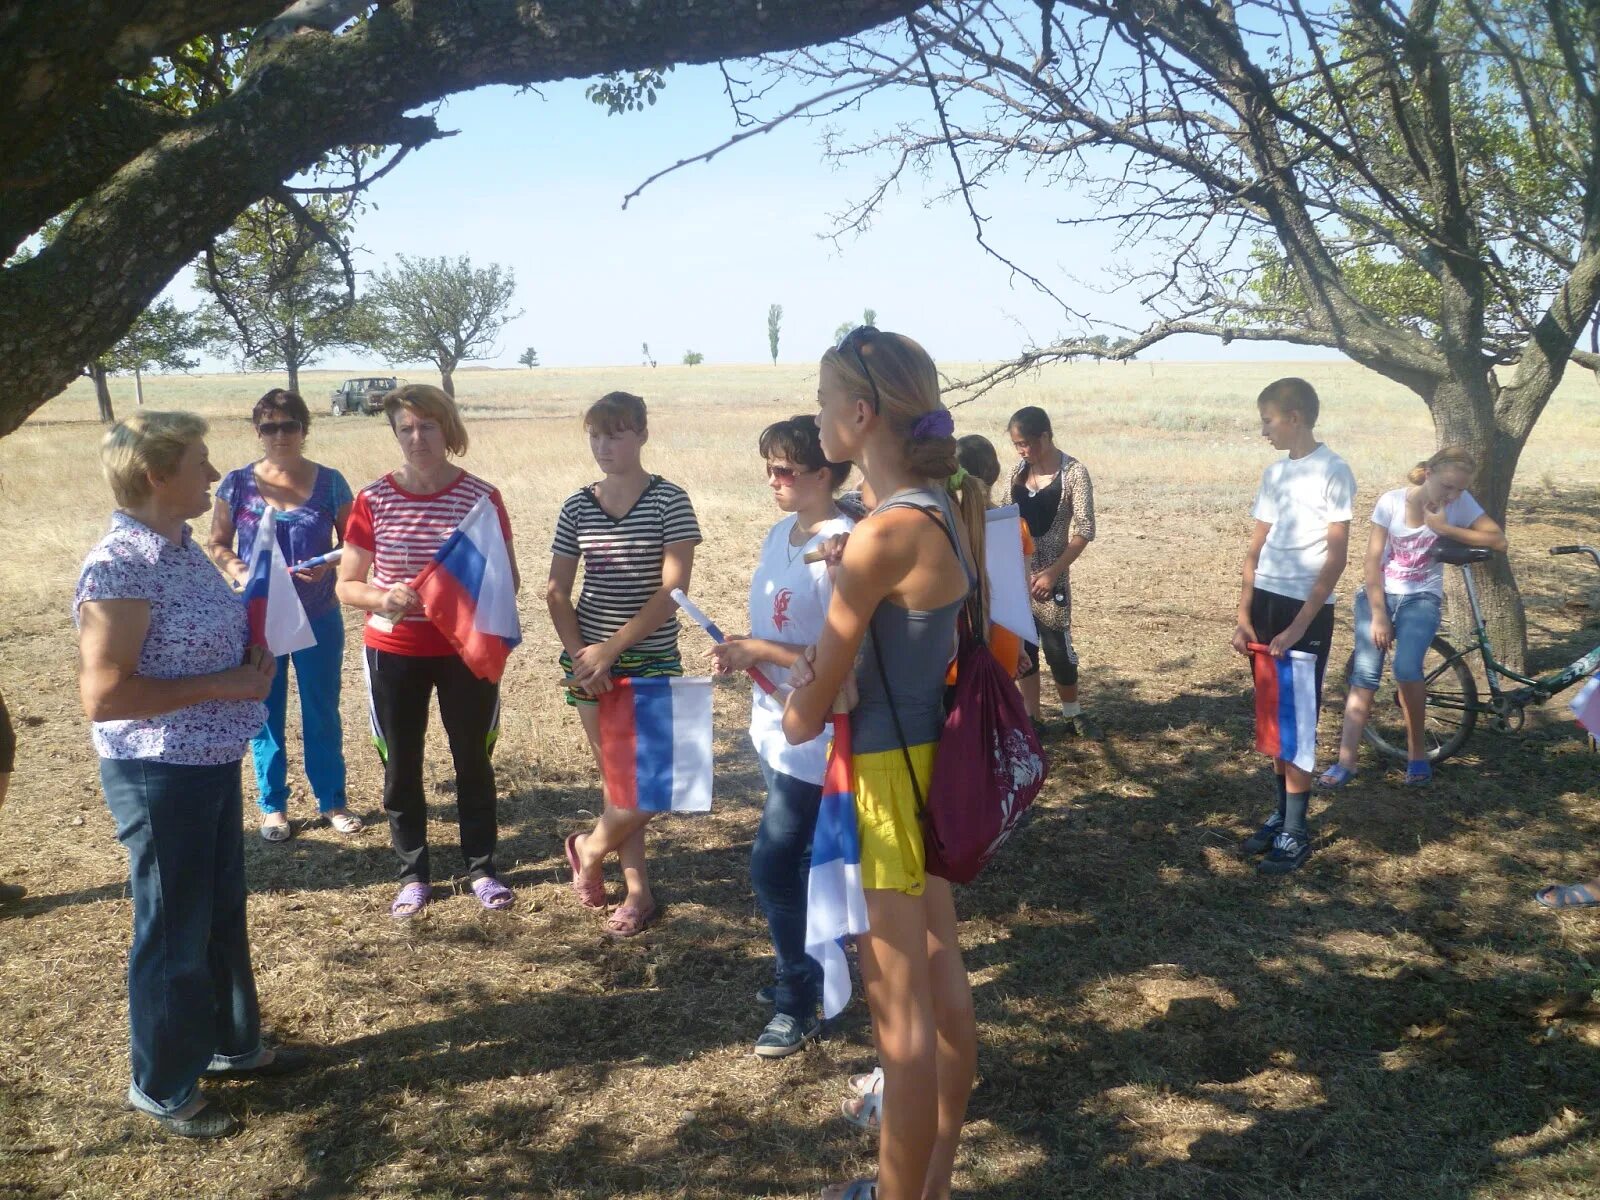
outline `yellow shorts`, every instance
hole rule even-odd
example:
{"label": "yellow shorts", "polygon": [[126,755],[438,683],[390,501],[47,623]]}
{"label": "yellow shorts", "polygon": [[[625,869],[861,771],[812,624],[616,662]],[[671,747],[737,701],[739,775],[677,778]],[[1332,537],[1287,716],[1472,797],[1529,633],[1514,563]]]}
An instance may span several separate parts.
{"label": "yellow shorts", "polygon": [[[899,747],[890,750],[852,755],[863,887],[922,895],[926,877],[924,842],[916,795],[903,751]],[[928,795],[937,743],[928,743],[908,748],[924,798]]]}

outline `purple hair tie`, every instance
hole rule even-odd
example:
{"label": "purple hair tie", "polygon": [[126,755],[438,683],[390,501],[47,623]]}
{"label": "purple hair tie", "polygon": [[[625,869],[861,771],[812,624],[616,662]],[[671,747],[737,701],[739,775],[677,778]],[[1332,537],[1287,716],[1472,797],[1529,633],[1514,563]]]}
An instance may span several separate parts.
{"label": "purple hair tie", "polygon": [[924,439],[952,437],[954,433],[954,424],[952,414],[946,408],[938,408],[923,415],[915,422],[911,430],[911,439]]}

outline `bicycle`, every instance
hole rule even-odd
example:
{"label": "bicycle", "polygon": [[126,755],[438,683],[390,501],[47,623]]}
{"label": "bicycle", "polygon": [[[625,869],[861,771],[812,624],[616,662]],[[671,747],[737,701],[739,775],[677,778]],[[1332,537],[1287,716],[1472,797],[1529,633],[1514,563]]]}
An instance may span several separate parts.
{"label": "bicycle", "polygon": [[[1474,731],[1480,716],[1486,717],[1496,732],[1515,733],[1523,727],[1526,707],[1543,704],[1600,670],[1600,645],[1556,672],[1533,678],[1512,670],[1494,658],[1470,566],[1489,558],[1491,551],[1442,538],[1429,553],[1435,560],[1461,569],[1473,620],[1473,643],[1459,651],[1446,638],[1435,636],[1424,659],[1425,709],[1424,735],[1427,741],[1429,762],[1437,764],[1459,751]],[[1377,691],[1363,736],[1383,755],[1402,762],[1409,758],[1404,715],[1392,676],[1387,676]],[[1550,555],[1588,554],[1600,570],[1600,549],[1585,544],[1551,547]],[[1478,656],[1489,693],[1487,701],[1480,699],[1479,686],[1469,661]],[[1509,689],[1502,686],[1502,678],[1520,685]],[[1346,664],[1347,687],[1353,657]]]}

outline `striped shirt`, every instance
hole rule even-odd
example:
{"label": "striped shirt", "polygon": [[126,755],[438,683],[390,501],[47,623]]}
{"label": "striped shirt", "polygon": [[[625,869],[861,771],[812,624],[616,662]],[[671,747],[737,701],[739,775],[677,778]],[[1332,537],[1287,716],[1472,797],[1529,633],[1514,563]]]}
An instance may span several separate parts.
{"label": "striped shirt", "polygon": [[[428,563],[481,497],[488,495],[497,510],[508,547],[511,542],[510,524],[500,493],[488,483],[464,471],[452,484],[428,496],[408,492],[398,485],[391,473],[364,487],[354,498],[346,529],[346,543],[374,554],[371,583],[386,589],[398,583],[409,583]],[[394,624],[391,632],[374,623],[375,614],[369,616],[364,637],[366,647],[422,658],[455,654],[455,649],[425,614],[413,614]]]}
{"label": "striped shirt", "polygon": [[[583,559],[583,585],[576,607],[580,631],[587,645],[606,640],[632,619],[661,587],[665,546],[677,543],[700,543],[701,534],[690,499],[681,487],[654,475],[628,513],[615,519],[602,508],[591,485],[572,494],[564,502],[558,515],[552,549],[554,556]],[[678,627],[676,611],[657,629],[628,649],[643,653],[676,654]]]}

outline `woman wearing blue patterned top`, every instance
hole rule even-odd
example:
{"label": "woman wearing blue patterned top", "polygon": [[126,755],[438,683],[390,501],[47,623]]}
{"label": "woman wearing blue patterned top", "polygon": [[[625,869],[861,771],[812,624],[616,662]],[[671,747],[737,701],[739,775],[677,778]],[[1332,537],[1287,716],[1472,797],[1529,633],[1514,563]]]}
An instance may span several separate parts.
{"label": "woman wearing blue patterned top", "polygon": [[[303,399],[294,392],[273,388],[256,405],[251,417],[264,451],[261,460],[230,472],[217,488],[208,551],[215,564],[239,586],[245,581],[260,522],[269,504],[277,510],[276,532],[286,560],[291,565],[324,555],[340,544],[353,499],[350,487],[340,472],[308,460],[303,453],[311,419]],[[250,743],[262,816],[260,835],[269,842],[287,841],[294,831],[287,817],[286,711],[289,665],[293,664],[301,703],[305,772],[321,813],[340,833],[353,834],[362,829],[362,821],[348,810],[339,703],[344,636],[343,616],[334,594],[335,577],[332,565],[321,565],[295,573],[295,585],[316,639],[314,646],[278,658],[278,670],[267,703],[267,721]]]}
{"label": "woman wearing blue patterned top", "polygon": [[119,505],[106,536],[87,554],[77,586],[73,616],[79,628],[80,692],[91,730],[106,799],[129,858],[134,927],[128,966],[131,1079],[127,1102],[175,1135],[213,1137],[238,1129],[238,1121],[205,1098],[198,1085],[202,1077],[282,1073],[305,1059],[264,1045],[247,933],[239,767],[245,746],[261,722],[276,663],[261,650],[247,650],[247,613],[191,536],[188,521],[209,509],[208,487],[219,478],[208,460],[204,421],[192,414],[145,411],[118,424],[105,437],[101,459]]}

